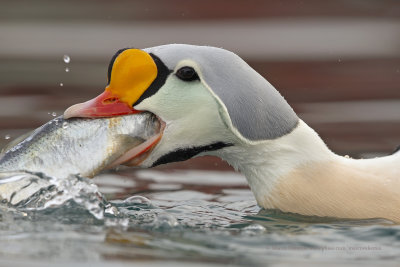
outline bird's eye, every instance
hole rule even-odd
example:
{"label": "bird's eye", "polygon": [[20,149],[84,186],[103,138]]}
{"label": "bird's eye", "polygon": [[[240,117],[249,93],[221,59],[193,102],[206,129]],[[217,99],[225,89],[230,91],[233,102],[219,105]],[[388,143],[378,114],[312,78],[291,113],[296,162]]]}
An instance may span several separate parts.
{"label": "bird's eye", "polygon": [[180,79],[186,81],[200,80],[199,79],[199,77],[195,70],[191,67],[185,66],[176,71],[176,76]]}

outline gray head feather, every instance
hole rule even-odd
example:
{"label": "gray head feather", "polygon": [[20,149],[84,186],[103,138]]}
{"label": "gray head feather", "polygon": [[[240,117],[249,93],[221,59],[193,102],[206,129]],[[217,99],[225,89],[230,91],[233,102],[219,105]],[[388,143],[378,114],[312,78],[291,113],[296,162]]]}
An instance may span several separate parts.
{"label": "gray head feather", "polygon": [[261,140],[274,139],[290,133],[296,126],[299,120],[296,114],[286,101],[274,87],[237,55],[229,51],[219,48],[204,46],[198,46],[179,44],[172,44],[145,49],[146,52],[152,53],[159,57],[169,69],[173,70],[180,61],[187,59],[194,61],[199,65],[203,79],[226,106],[233,125],[240,133],[244,137],[252,141]]}

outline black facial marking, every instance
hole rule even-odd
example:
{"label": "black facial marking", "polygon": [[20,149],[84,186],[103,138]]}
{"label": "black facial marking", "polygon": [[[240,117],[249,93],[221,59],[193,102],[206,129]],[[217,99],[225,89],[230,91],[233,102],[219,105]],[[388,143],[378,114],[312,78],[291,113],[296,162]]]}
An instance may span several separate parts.
{"label": "black facial marking", "polygon": [[187,66],[184,66],[176,71],[176,76],[180,79],[184,81],[190,81],[199,80],[199,77],[195,70],[191,67]]}
{"label": "black facial marking", "polygon": [[228,147],[234,145],[232,144],[221,142],[217,142],[212,144],[203,146],[189,148],[179,149],[162,156],[152,165],[152,167],[163,164],[174,162],[184,161],[189,159],[195,156],[200,153],[207,151],[213,151],[221,149],[225,147]]}
{"label": "black facial marking", "polygon": [[130,48],[125,48],[118,50],[113,56],[111,59],[111,60],[108,67],[108,85],[110,84],[111,78],[111,74],[113,65],[117,57],[124,51],[128,49],[132,49]]}
{"label": "black facial marking", "polygon": [[153,59],[157,67],[158,73],[156,78],[152,83],[140,97],[133,105],[133,106],[138,104],[145,99],[155,94],[164,84],[170,73],[172,73],[172,70],[169,70],[165,64],[160,60],[160,58],[151,53],[150,54],[150,55]]}

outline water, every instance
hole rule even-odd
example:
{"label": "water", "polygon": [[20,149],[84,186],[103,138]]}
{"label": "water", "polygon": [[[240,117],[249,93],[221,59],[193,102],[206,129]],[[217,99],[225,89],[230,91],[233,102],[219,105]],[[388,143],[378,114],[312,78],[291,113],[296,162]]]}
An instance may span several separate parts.
{"label": "water", "polygon": [[63,60],[66,64],[70,63],[70,59],[71,60],[69,56],[68,55],[64,55],[63,58]]}
{"label": "water", "polygon": [[47,178],[36,175],[36,181],[46,181],[45,185],[27,200],[15,205],[3,203],[0,209],[0,262],[58,262],[65,262],[66,266],[72,262],[95,262],[105,264],[141,262],[164,266],[166,262],[171,264],[192,265],[200,264],[262,266],[267,264],[274,265],[322,263],[331,262],[358,265],[400,261],[400,227],[384,220],[347,220],[330,218],[307,217],[294,214],[287,214],[274,210],[263,210],[258,207],[241,174],[226,171],[174,170],[154,170],[124,170],[118,173],[108,173],[91,180],[75,176],[64,179]]}

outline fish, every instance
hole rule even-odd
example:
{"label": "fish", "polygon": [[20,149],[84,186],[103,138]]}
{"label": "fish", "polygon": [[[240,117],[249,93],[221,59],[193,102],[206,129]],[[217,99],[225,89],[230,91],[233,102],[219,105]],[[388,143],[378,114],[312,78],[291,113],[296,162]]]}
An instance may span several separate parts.
{"label": "fish", "polygon": [[[162,129],[162,123],[154,114],[147,112],[141,112],[136,114],[104,118],[89,119],[85,118],[75,118],[65,119],[61,116],[48,122],[23,138],[5,148],[0,155],[0,172],[19,172],[40,173],[50,177],[56,177],[61,178],[76,175],[91,178],[106,169],[112,168],[130,160],[149,148],[142,145],[152,144],[159,140]],[[139,147],[135,153],[130,152]]]}

